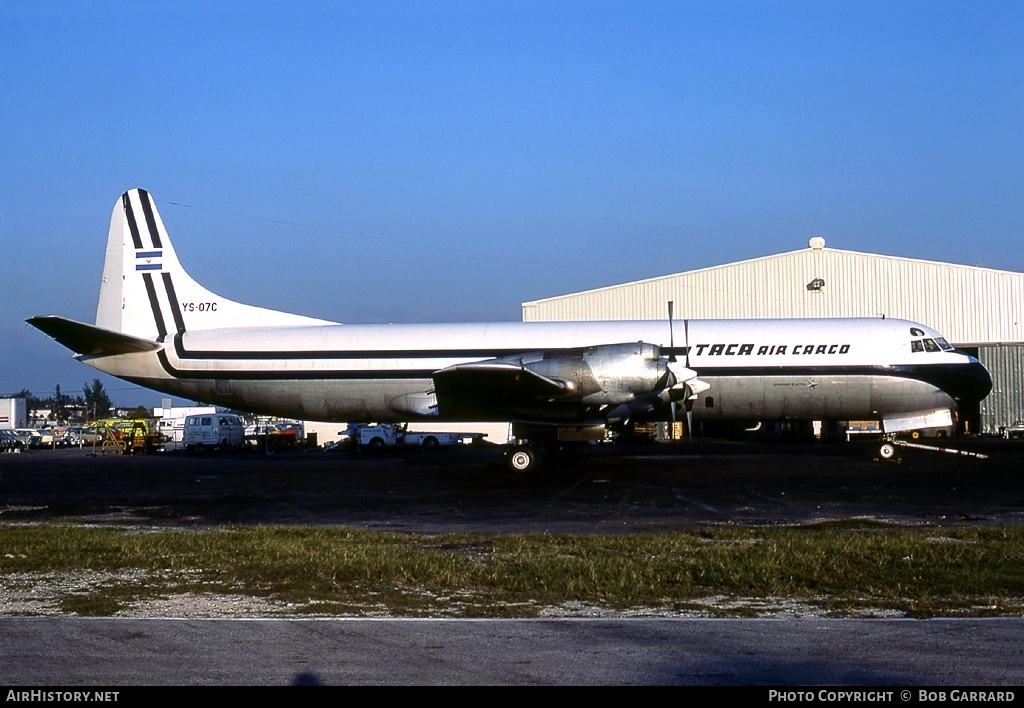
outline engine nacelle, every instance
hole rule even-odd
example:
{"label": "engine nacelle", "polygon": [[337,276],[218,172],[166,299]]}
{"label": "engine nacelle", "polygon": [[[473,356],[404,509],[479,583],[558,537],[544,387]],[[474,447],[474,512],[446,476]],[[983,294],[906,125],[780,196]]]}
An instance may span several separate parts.
{"label": "engine nacelle", "polygon": [[557,397],[563,400],[576,400],[593,405],[629,403],[637,398],[662,391],[676,382],[658,346],[641,342],[590,347],[576,350],[539,352],[513,358],[515,362],[536,374],[563,384],[565,393]]}

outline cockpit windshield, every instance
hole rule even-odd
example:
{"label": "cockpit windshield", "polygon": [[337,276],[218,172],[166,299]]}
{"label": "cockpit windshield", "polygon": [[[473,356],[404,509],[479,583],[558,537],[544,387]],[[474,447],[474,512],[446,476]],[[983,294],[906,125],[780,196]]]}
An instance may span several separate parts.
{"label": "cockpit windshield", "polygon": [[[951,345],[942,337],[932,338],[925,337],[925,338],[911,340],[910,344],[912,353],[923,352],[955,351],[955,348]],[[921,331],[916,329],[911,330],[913,334],[920,336]]]}

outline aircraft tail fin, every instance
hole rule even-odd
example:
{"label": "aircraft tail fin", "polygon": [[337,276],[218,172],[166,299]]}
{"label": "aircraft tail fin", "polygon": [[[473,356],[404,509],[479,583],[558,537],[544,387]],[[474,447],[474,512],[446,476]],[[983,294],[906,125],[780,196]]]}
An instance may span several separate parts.
{"label": "aircraft tail fin", "polygon": [[230,327],[273,327],[330,323],[325,321],[243,304],[221,297],[202,286],[189,276],[180,263],[151,195],[143,189],[133,189],[123,194],[112,211],[96,323],[99,328],[132,336],[162,342],[168,337],[190,330],[203,330]]}

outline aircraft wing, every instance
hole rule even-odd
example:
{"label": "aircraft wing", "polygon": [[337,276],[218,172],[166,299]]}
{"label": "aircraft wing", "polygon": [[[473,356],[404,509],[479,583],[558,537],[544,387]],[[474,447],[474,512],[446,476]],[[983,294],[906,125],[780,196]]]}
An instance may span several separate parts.
{"label": "aircraft wing", "polygon": [[661,347],[640,341],[575,348],[525,352],[500,358],[460,364],[433,373],[434,389],[438,412],[443,415],[464,418],[546,421],[602,421],[648,414],[655,406],[665,405],[692,392],[684,387],[697,373],[671,361],[662,354]]}
{"label": "aircraft wing", "polygon": [[162,348],[162,344],[53,315],[31,317],[25,321],[42,331],[78,355],[95,357],[152,351]]}
{"label": "aircraft wing", "polygon": [[480,362],[460,364],[437,371],[433,375],[436,396],[439,408],[449,414],[460,416],[472,415],[476,412],[491,414],[497,409],[511,412],[535,407],[539,402],[546,402],[558,397],[571,388],[569,382],[537,373],[519,364],[500,360],[490,360]]}

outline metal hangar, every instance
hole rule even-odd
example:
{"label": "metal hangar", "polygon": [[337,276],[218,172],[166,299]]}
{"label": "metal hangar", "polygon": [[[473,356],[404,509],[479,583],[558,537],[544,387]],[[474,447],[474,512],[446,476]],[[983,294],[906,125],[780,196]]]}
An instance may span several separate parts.
{"label": "metal hangar", "polygon": [[961,411],[969,433],[996,433],[1002,427],[1024,418],[1024,274],[978,267],[826,248],[824,238],[814,237],[806,249],[523,303],[523,321],[622,320],[667,318],[667,301],[673,301],[677,318],[708,319],[727,318],[896,317],[921,322],[943,333],[950,343],[978,357],[993,376],[993,390],[976,411]]}

